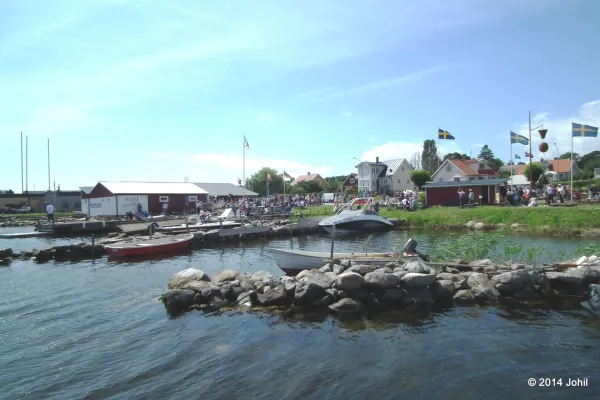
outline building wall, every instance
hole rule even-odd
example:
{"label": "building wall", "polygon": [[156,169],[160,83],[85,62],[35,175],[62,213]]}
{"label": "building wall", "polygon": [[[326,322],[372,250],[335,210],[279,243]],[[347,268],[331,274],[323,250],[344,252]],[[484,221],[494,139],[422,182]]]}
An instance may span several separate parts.
{"label": "building wall", "polygon": [[414,190],[414,183],[410,179],[410,174],[412,173],[413,169],[408,162],[404,161],[399,168],[395,171],[391,177],[387,177],[387,179],[391,179],[390,191],[397,192],[409,190]]}
{"label": "building wall", "polygon": [[66,212],[81,211],[81,196],[79,191],[69,191],[67,192],[47,192],[45,196],[45,202],[52,204],[55,208],[55,212]]}
{"label": "building wall", "polygon": [[[426,192],[426,202],[427,206],[459,206],[458,187],[438,187],[436,188],[425,188]],[[481,204],[494,204],[495,199],[496,187],[495,185],[485,186],[476,186],[470,187],[467,185],[460,187],[468,194],[470,188],[475,192],[475,199],[478,204],[479,202],[479,196],[482,195]]]}
{"label": "building wall", "polygon": [[109,197],[113,196],[113,193],[112,193],[105,187],[101,184],[98,184],[92,191],[89,195],[90,198],[100,198]]}
{"label": "building wall", "polygon": [[378,177],[381,172],[382,166],[361,165],[358,169],[358,190],[369,190],[375,192],[377,188]]}
{"label": "building wall", "polygon": [[433,183],[442,182],[454,181],[454,177],[458,175],[461,181],[468,181],[467,175],[465,174],[453,164],[450,162],[445,162],[436,174],[432,178]]}
{"label": "building wall", "polygon": [[184,195],[179,194],[175,195],[163,194],[165,195],[148,195],[148,210],[150,214],[157,215],[162,213],[163,199],[161,199],[166,197],[168,201],[168,213],[182,213],[184,210],[189,211],[195,209],[195,201],[190,201],[190,196],[196,196],[199,201],[205,202],[207,199],[207,195],[188,194]]}
{"label": "building wall", "polygon": [[25,195],[19,194],[0,194],[0,208],[5,208],[9,207],[14,208],[19,208],[27,205],[31,206],[33,212],[45,212],[44,196],[38,194],[34,195],[30,195],[29,198]]}

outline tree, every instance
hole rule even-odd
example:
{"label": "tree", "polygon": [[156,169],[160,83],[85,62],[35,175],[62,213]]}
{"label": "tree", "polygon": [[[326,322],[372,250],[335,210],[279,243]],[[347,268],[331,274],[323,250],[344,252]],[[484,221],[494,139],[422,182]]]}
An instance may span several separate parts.
{"label": "tree", "polygon": [[[573,159],[578,165],[579,167],[579,163],[582,162],[582,158],[580,154],[575,152],[573,154]],[[571,159],[571,152],[566,152],[559,156],[559,159]]]}
{"label": "tree", "polygon": [[303,181],[294,186],[296,186],[303,190],[301,193],[321,193],[323,190],[319,182],[315,181]]}
{"label": "tree", "polygon": [[534,182],[537,182],[542,174],[544,174],[544,169],[542,165],[538,163],[533,163],[530,165],[527,165],[524,171],[524,175],[529,181],[530,173],[530,166],[531,166],[532,175],[532,179],[530,179]]}
{"label": "tree", "polygon": [[440,161],[438,155],[438,151],[437,146],[435,140],[425,140],[423,146],[423,150],[421,154],[421,166],[422,170],[425,170],[432,174],[436,171],[440,164]]}
{"label": "tree", "polygon": [[327,189],[331,192],[339,192],[341,188],[341,182],[336,179],[331,179],[329,180],[328,181],[328,185]]}
{"label": "tree", "polygon": [[511,176],[511,172],[509,171],[501,171],[500,174],[500,178],[510,178]]}
{"label": "tree", "polygon": [[488,160],[488,165],[489,163],[490,167],[496,171],[497,171],[501,168],[500,167],[504,165],[504,161],[498,158],[493,158],[492,160]]}
{"label": "tree", "polygon": [[487,144],[485,144],[482,148],[479,154],[478,158],[480,159],[484,159],[489,162],[495,158],[493,151],[489,148]]}
{"label": "tree", "polygon": [[423,185],[427,182],[431,180],[431,175],[429,171],[425,170],[415,170],[411,172],[410,178],[412,181],[419,189],[420,190]]}
{"label": "tree", "polygon": [[413,169],[414,170],[418,170],[422,168],[421,163],[421,153],[417,152],[415,152],[411,158],[410,164]]}
{"label": "tree", "polygon": [[462,160],[470,160],[470,157],[467,155],[463,153],[463,154],[456,152],[452,153],[450,153],[446,154],[443,158],[443,160],[451,159]]}
{"label": "tree", "polygon": [[[276,170],[268,167],[264,167],[256,173],[252,175],[246,184],[246,189],[252,189],[261,196],[265,196],[267,192],[267,174],[270,173],[271,177],[271,181],[269,181],[269,194],[283,193],[283,176],[278,174]],[[286,187],[286,193],[287,191],[287,185]]]}
{"label": "tree", "polygon": [[9,194],[14,194],[14,191],[11,189],[8,190],[4,193]]}

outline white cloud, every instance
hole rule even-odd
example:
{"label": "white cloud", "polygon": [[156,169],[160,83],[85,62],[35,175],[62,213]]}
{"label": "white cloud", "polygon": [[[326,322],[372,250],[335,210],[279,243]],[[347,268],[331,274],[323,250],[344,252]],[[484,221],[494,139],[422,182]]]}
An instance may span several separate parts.
{"label": "white cloud", "polygon": [[[575,112],[570,116],[553,116],[547,112],[532,114],[532,128],[542,125],[548,130],[545,141],[549,145],[550,149],[544,154],[539,151],[538,147],[542,140],[537,130],[532,132],[532,151],[536,160],[542,157],[548,159],[571,151],[571,123],[573,122],[600,127],[600,100],[596,100],[585,103]],[[597,138],[573,138],[574,151],[580,153],[587,153],[591,151],[600,149],[600,145]],[[528,137],[529,126],[527,121],[516,126],[513,130],[522,135]],[[529,146],[513,144],[513,153],[522,155],[525,151],[529,151]]]}
{"label": "white cloud", "polygon": [[[411,157],[417,152],[421,153],[423,148],[423,141],[420,142],[389,142],[375,147],[365,152],[360,159],[364,161],[375,161],[378,156],[380,161],[393,159],[404,158],[410,161]],[[461,152],[461,151],[454,141],[439,141],[438,146],[439,144],[438,152],[442,155],[452,152]]]}
{"label": "white cloud", "polygon": [[[187,156],[186,167],[190,172],[189,174],[190,180],[197,180],[196,171],[210,171],[210,176],[206,175],[207,179],[214,182],[222,182],[237,181],[237,177],[242,178],[243,160],[241,156],[235,156],[227,154],[208,153]],[[334,169],[332,166],[324,165],[315,165],[298,161],[282,159],[261,158],[249,156],[250,152],[246,152],[245,164],[246,178],[250,178],[250,176],[265,167],[275,168],[279,173],[286,172],[294,177],[309,173],[319,173],[322,177],[330,176]]]}

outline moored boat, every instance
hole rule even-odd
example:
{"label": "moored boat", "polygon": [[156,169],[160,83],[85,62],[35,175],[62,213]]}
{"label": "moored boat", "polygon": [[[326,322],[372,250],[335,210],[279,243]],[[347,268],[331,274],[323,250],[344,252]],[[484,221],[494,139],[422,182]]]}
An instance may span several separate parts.
{"label": "moored boat", "polygon": [[[271,248],[271,254],[281,270],[290,275],[294,275],[303,270],[318,268],[322,267],[331,256],[331,252],[317,252]],[[421,259],[416,253],[360,253],[333,253],[333,259],[350,260],[354,263],[361,264],[369,264],[383,266],[388,263],[401,258],[406,261]]]}
{"label": "moored boat", "polygon": [[341,234],[375,231],[386,231],[394,228],[394,224],[376,211],[373,203],[373,199],[356,198],[340,207],[333,216],[326,218],[318,224],[331,234],[335,228],[335,232]]}
{"label": "moored boat", "polygon": [[119,243],[104,246],[109,256],[110,257],[127,257],[144,256],[178,251],[189,248],[191,242],[194,237],[192,234],[187,234],[183,235],[179,235],[153,239],[149,239],[131,242]]}

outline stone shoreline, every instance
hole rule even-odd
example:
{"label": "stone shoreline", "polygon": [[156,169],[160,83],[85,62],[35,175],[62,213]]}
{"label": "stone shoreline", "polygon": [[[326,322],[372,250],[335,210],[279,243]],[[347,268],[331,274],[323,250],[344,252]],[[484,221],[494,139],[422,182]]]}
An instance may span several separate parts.
{"label": "stone shoreline", "polygon": [[435,268],[421,261],[412,261],[408,263],[391,262],[384,267],[379,268],[369,265],[352,265],[349,260],[335,260],[319,269],[303,271],[295,277],[277,277],[261,270],[251,275],[229,270],[219,272],[210,277],[201,270],[190,268],[175,274],[167,285],[169,290],[160,297],[168,313],[177,314],[194,309],[215,309],[239,306],[254,308],[280,308],[327,309],[334,313],[349,314],[361,314],[368,309],[395,308],[406,306],[431,306],[435,304],[455,304],[496,303],[504,299],[515,300],[521,302],[542,301],[561,296],[584,298],[590,283],[600,283],[600,265],[583,265],[577,268],[569,268],[562,272],[549,266],[536,270],[524,264],[504,265],[494,265],[489,259],[465,265],[466,271],[450,267]]}

